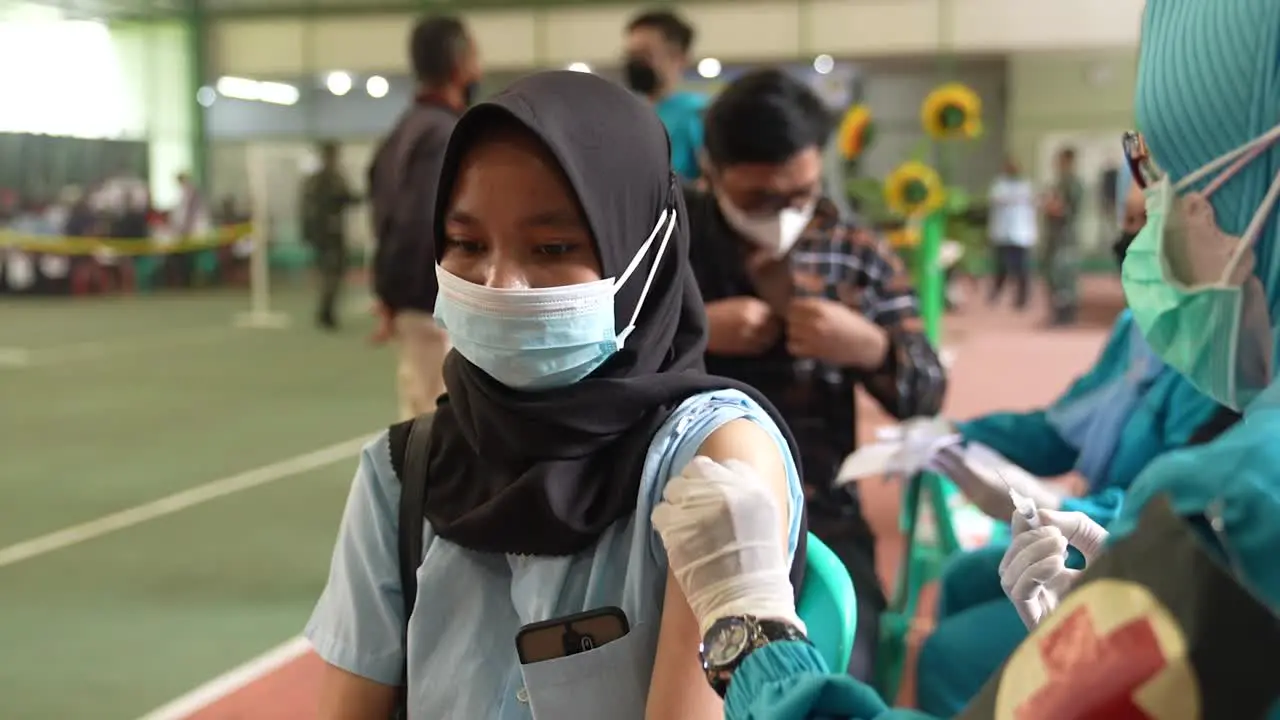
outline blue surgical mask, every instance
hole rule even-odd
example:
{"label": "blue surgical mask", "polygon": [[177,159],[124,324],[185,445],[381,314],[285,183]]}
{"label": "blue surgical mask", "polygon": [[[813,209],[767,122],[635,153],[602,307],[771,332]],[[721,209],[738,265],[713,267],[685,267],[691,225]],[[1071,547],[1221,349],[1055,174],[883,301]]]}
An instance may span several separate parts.
{"label": "blue surgical mask", "polygon": [[[579,284],[544,288],[493,288],[466,281],[437,266],[436,271],[440,289],[435,309],[435,319],[445,328],[455,349],[466,359],[505,386],[523,390],[539,390],[570,386],[591,374],[624,345],[637,320],[677,221],[674,209],[664,210],[650,235],[620,277]],[[643,260],[665,227],[656,255],[627,327],[615,333],[615,296]]]}

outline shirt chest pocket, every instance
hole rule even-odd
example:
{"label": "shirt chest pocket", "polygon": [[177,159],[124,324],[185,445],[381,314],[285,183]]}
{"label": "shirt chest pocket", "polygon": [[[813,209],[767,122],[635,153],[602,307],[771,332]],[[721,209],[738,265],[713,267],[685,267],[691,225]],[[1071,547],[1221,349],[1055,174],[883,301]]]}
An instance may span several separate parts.
{"label": "shirt chest pocket", "polygon": [[653,666],[657,636],[656,627],[637,625],[621,638],[586,652],[546,661],[521,666],[521,672],[534,720],[596,720],[606,717],[616,720],[642,720]]}

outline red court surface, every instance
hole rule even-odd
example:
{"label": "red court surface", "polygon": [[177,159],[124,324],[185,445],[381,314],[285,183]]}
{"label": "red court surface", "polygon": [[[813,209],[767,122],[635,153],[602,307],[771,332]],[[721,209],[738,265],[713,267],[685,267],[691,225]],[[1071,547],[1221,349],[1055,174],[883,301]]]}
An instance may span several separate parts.
{"label": "red court surface", "polygon": [[[1030,409],[1048,403],[1091,364],[1123,299],[1115,278],[1088,278],[1084,290],[1086,306],[1080,326],[1063,330],[1043,329],[1044,311],[1040,305],[1023,314],[1004,307],[991,308],[974,299],[946,320],[944,348],[953,357],[946,413],[948,417],[963,418],[999,409]],[[315,717],[316,682],[322,663],[299,640],[252,661],[148,716],[148,720],[250,720],[307,720]],[[899,496],[896,484],[873,482],[863,485],[864,506],[879,539],[878,562],[885,585],[890,587],[900,558],[902,540],[898,528]],[[869,437],[886,418],[871,401],[860,396],[861,434]],[[927,592],[919,617],[915,644],[929,632],[933,601]],[[898,704],[909,705],[914,693],[914,678],[909,668]]]}

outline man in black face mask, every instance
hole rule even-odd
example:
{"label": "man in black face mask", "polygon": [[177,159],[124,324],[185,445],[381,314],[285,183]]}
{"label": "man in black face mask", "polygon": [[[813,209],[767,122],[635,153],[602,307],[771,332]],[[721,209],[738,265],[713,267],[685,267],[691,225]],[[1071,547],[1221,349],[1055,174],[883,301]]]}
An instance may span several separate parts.
{"label": "man in black face mask", "polygon": [[477,48],[465,25],[456,17],[436,16],[423,19],[414,28],[410,42],[410,58],[416,81],[414,100],[378,149],[368,175],[374,235],[377,239],[374,274],[380,324],[372,340],[381,344],[394,337],[399,341],[400,357],[398,375],[401,420],[433,410],[437,399],[444,392],[441,369],[448,346],[446,335],[435,325],[432,315],[438,289],[434,269],[433,202],[446,146],[459,116],[472,102],[481,76]]}
{"label": "man in black face mask", "polygon": [[671,141],[673,167],[683,180],[692,182],[699,177],[698,153],[704,140],[702,116],[707,104],[706,96],[677,90],[688,67],[694,35],[694,29],[672,12],[658,10],[645,12],[633,18],[626,28],[624,78],[630,89],[649,98],[667,129]]}

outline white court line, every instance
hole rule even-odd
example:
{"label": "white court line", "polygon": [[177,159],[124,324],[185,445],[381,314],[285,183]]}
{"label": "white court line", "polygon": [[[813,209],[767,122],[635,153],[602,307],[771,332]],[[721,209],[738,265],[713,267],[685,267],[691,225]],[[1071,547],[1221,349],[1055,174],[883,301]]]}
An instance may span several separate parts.
{"label": "white court line", "polygon": [[200,485],[157,500],[0,549],[0,568],[62,549],[189,508],[228,495],[253,488],[326,466],[358,454],[372,436],[364,435],[311,452]]}
{"label": "white court line", "polygon": [[232,695],[258,680],[272,673],[309,652],[311,648],[310,642],[304,637],[296,637],[279,646],[220,676],[143,716],[140,720],[183,720],[227,697]]}
{"label": "white court line", "polygon": [[132,338],[124,337],[111,340],[78,342],[40,348],[16,347],[0,347],[0,367],[21,367],[44,366],[72,361],[97,359],[105,356],[125,354],[179,346],[204,344],[219,341],[238,330],[229,324],[225,326],[215,326],[173,331],[162,334],[143,335]]}

